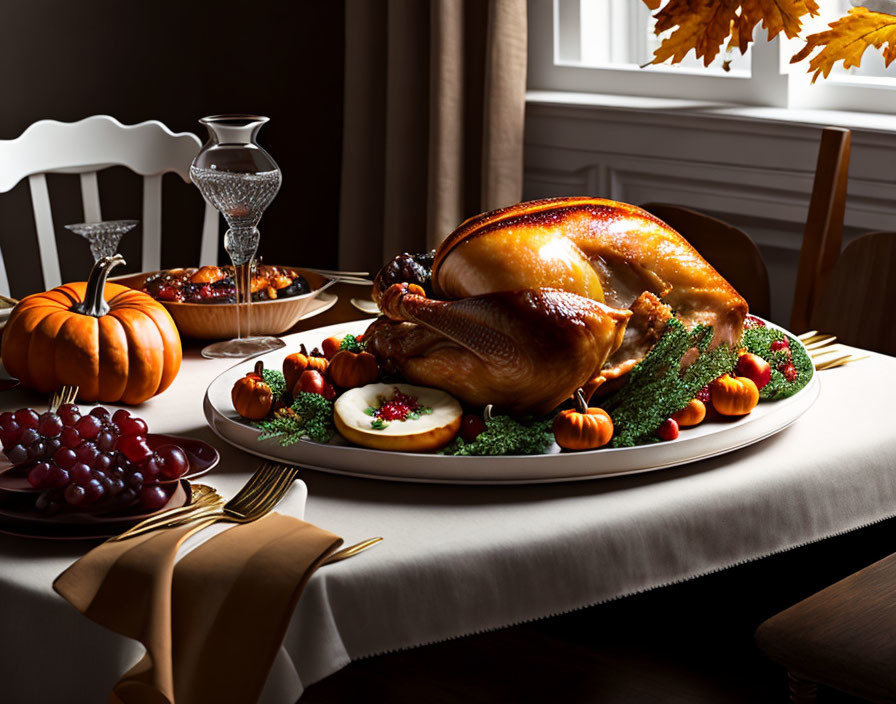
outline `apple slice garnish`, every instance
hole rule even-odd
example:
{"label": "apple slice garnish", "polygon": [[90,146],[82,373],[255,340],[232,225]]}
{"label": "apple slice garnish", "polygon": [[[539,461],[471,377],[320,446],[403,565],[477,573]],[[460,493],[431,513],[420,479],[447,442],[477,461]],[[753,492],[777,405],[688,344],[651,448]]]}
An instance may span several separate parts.
{"label": "apple slice garnish", "polygon": [[[348,390],[337,399],[334,408],[334,423],[341,435],[354,444],[376,449],[411,452],[424,452],[438,449],[448,444],[456,435],[460,427],[462,410],[458,401],[443,391],[437,389],[406,384],[390,384],[376,383]],[[398,419],[405,414],[405,419]]]}

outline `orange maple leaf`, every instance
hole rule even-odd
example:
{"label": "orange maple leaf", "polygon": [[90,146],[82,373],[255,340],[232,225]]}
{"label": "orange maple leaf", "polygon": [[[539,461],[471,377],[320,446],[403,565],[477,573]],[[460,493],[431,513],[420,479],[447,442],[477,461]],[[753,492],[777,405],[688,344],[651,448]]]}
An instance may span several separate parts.
{"label": "orange maple leaf", "polygon": [[822,49],[810,60],[808,72],[814,72],[812,83],[821,75],[827,78],[835,63],[842,60],[845,68],[858,67],[866,49],[871,46],[880,49],[887,44],[882,53],[887,67],[896,59],[896,16],[882,13],[872,12],[863,7],[857,7],[850,10],[849,14],[829,24],[829,30],[810,35],[806,39],[806,46],[790,59],[792,64],[807,58],[817,47]]}
{"label": "orange maple leaf", "polygon": [[[816,0],[669,0],[654,16],[656,20],[655,32],[659,34],[675,28],[654,53],[653,65],[671,59],[673,63],[679,63],[692,48],[698,59],[702,58],[706,67],[715,59],[726,39],[729,39],[728,49],[739,48],[743,54],[752,40],[755,27],[761,22],[771,39],[782,31],[789,37],[797,36],[801,28],[801,17],[807,14],[817,14],[819,10]],[[660,7],[662,0],[642,0],[653,11]]]}
{"label": "orange maple leaf", "polygon": [[702,58],[706,67],[714,60],[725,40],[730,34],[732,21],[736,18],[740,0],[669,0],[663,8],[654,16],[656,20],[655,32],[659,34],[674,28],[673,32],[668,36],[654,52],[653,64],[662,63],[669,59],[678,64],[693,49],[698,59]]}

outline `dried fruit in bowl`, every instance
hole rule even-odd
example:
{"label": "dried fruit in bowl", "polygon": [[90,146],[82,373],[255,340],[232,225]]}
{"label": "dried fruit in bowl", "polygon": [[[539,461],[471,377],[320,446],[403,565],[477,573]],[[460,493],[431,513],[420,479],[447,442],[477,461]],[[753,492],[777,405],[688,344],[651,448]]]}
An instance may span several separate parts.
{"label": "dried fruit in bowl", "polygon": [[[173,269],[161,271],[146,280],[142,290],[157,300],[168,302],[198,303],[207,304],[236,302],[236,288],[232,266],[204,266],[200,268]],[[305,294],[311,290],[307,280],[292,268],[258,264],[254,270],[251,282],[253,301],[264,301],[286,298]]]}

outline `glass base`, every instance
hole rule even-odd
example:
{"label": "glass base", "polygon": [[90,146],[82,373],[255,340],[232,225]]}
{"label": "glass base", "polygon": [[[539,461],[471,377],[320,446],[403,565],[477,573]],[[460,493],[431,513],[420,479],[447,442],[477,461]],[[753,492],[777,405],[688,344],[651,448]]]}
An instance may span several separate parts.
{"label": "glass base", "polygon": [[201,353],[204,358],[244,358],[284,347],[286,343],[275,337],[265,336],[236,339],[214,343],[203,348]]}

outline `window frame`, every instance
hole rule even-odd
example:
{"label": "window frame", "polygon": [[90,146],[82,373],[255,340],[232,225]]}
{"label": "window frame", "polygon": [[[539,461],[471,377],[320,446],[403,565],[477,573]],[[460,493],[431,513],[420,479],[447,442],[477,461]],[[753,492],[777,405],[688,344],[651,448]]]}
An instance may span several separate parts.
{"label": "window frame", "polygon": [[[579,0],[528,0],[529,18],[528,85],[529,91],[557,91],[666,99],[783,108],[896,114],[896,81],[862,76],[843,77],[833,74],[826,79],[820,78],[812,85],[807,60],[791,67],[790,62],[794,42],[768,40],[760,27],[751,48],[751,68],[749,76],[735,73],[728,75],[712,69],[660,66],[642,69],[634,65],[581,66],[581,37]],[[643,0],[626,0],[632,3]]]}

